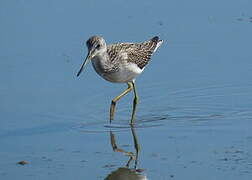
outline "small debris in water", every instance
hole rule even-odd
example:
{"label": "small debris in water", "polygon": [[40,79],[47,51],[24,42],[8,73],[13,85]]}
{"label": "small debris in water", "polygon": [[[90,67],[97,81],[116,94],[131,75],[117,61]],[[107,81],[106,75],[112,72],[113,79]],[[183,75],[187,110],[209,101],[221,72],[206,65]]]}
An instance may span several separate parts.
{"label": "small debris in water", "polygon": [[103,168],[112,168],[116,166],[117,165],[110,164],[106,164],[108,165],[104,165]]}
{"label": "small debris in water", "polygon": [[158,25],[161,26],[165,25],[164,24],[162,21],[158,21]]}
{"label": "small debris in water", "polygon": [[18,162],[17,163],[17,164],[22,165],[30,164],[28,163],[30,162],[23,160]]}
{"label": "small debris in water", "polygon": [[223,158],[219,160],[225,161],[228,161],[228,158]]}

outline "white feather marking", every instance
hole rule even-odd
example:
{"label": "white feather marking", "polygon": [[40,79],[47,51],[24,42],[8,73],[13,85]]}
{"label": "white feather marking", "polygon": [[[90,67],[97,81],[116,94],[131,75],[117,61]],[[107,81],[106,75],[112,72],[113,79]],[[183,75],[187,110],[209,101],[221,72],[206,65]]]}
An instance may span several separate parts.
{"label": "white feather marking", "polygon": [[163,42],[163,40],[160,40],[157,44],[155,49],[154,49],[153,53],[160,47]]}

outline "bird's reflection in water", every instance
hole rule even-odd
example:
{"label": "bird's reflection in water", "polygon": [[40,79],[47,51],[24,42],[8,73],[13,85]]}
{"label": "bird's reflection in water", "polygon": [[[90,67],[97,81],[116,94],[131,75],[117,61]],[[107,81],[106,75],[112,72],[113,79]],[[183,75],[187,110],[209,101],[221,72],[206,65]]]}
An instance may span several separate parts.
{"label": "bird's reflection in water", "polygon": [[121,167],[114,171],[105,178],[105,180],[148,180],[146,176],[144,175],[143,175],[135,170],[124,167]]}
{"label": "bird's reflection in water", "polygon": [[[125,150],[118,147],[116,143],[116,140],[115,135],[111,130],[110,133],[110,140],[113,151],[118,152],[120,152],[130,157],[129,158],[129,159],[124,167],[121,167],[110,173],[105,179],[106,180],[147,180],[147,177],[141,173],[144,171],[138,168],[138,156],[140,148],[135,130],[132,124],[131,126],[131,131],[133,138],[134,143],[135,153],[126,151]],[[133,168],[130,168],[130,165],[133,161],[134,163],[134,164]]]}

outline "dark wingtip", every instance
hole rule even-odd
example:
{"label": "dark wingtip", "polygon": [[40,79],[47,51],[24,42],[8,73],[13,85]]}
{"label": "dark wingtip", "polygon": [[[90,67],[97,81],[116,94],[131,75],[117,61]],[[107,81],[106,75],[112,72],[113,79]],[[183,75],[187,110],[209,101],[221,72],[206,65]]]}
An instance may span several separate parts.
{"label": "dark wingtip", "polygon": [[156,36],[152,38],[151,41],[156,42],[157,42],[161,41],[158,36]]}

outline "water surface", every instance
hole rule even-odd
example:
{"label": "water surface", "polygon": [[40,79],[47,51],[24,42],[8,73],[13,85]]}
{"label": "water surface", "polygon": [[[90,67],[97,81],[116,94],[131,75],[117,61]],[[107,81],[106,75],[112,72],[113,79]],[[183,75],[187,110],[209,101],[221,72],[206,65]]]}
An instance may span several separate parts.
{"label": "water surface", "polygon": [[[252,176],[252,81],[252,56],[251,52],[252,40],[251,36],[252,24],[251,2],[246,0],[236,1],[168,1],[74,1],[0,1],[0,19],[1,23],[0,36],[0,112],[1,116],[0,137],[0,179],[10,180],[21,179],[110,179],[117,173],[129,174],[139,179],[234,179],[250,180]],[[129,123],[133,98],[132,94],[126,96],[118,103],[114,122],[110,125],[108,119],[111,99],[121,93],[127,86],[123,84],[112,84],[105,81],[96,74],[90,64],[79,78],[75,78],[86,52],[85,41],[93,34],[102,35],[108,43],[119,42],[140,42],[157,35],[165,42],[153,56],[153,60],[136,82],[140,98],[134,131],[140,147],[139,157],[137,163],[133,160],[129,162],[131,156],[126,153],[136,154],[134,138]],[[117,147],[124,151],[114,152],[111,146],[111,133],[115,136]],[[28,164],[23,166],[15,163],[26,160]]]}

